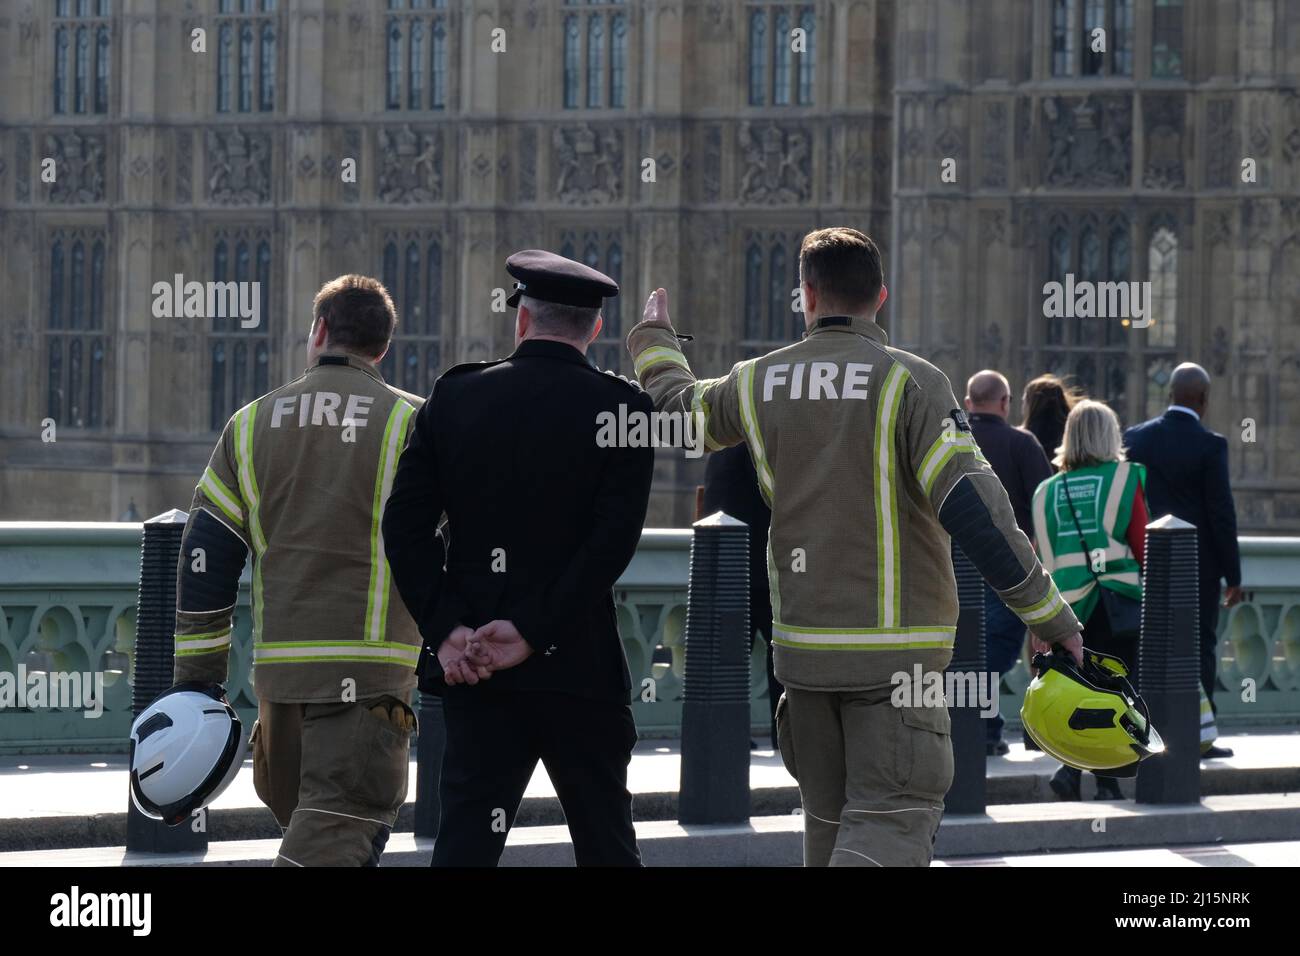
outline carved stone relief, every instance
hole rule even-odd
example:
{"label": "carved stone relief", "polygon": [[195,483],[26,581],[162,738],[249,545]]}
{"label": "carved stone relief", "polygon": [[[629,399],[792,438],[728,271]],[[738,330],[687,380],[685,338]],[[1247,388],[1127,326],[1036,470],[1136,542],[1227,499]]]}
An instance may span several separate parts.
{"label": "carved stone relief", "polygon": [[1143,174],[1143,184],[1148,187],[1162,189],[1178,188],[1185,185],[1183,157],[1183,133],[1184,119],[1183,96],[1175,94],[1163,95],[1147,95],[1142,102],[1145,130],[1145,166]]}
{"label": "carved stone relief", "polygon": [[443,139],[441,131],[415,131],[409,123],[399,127],[380,129],[378,133],[378,151],[380,162],[377,174],[377,193],[380,200],[386,203],[407,203],[439,201],[443,196]]}
{"label": "carved stone relief", "polygon": [[1128,96],[1103,96],[1093,94],[1085,98],[1049,97],[1043,101],[1046,153],[1044,159],[1045,181],[1048,186],[1069,187],[1088,186],[1099,187],[1128,185],[1131,177],[1132,125],[1132,107]]}
{"label": "carved stone relief", "polygon": [[739,127],[739,146],[744,162],[738,190],[740,199],[747,202],[774,203],[806,201],[811,196],[811,137],[801,128],[784,128],[771,121],[760,128],[746,120]]}
{"label": "carved stone relief", "polygon": [[1240,154],[1238,133],[1236,128],[1235,101],[1229,98],[1209,100],[1207,105],[1206,118],[1207,157],[1206,161],[1205,180],[1207,188],[1228,188],[1234,186],[1239,168]]}
{"label": "carved stone relief", "polygon": [[596,129],[584,123],[578,126],[555,128],[552,134],[552,169],[555,180],[555,195],[560,201],[582,205],[606,203],[620,199],[623,194],[623,132],[611,127]]}
{"label": "carved stone relief", "polygon": [[247,133],[235,127],[221,130],[209,129],[206,134],[207,164],[206,197],[213,202],[224,205],[239,205],[270,202],[271,141],[269,132],[256,131]]}
{"label": "carved stone relief", "polygon": [[70,204],[99,202],[105,199],[105,165],[106,143],[104,134],[82,134],[73,129],[67,132],[46,134],[43,141],[44,157],[55,159],[56,181],[48,185],[50,202]]}

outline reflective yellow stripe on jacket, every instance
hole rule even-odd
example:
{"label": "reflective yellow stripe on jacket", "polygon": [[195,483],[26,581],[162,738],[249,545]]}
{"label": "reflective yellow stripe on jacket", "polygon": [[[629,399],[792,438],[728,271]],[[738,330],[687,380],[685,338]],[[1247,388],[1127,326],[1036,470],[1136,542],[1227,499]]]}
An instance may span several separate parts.
{"label": "reflective yellow stripe on jacket", "polygon": [[365,622],[366,641],[384,642],[391,582],[391,574],[384,552],[381,523],[384,507],[390,492],[398,460],[405,443],[408,422],[415,409],[408,403],[399,400],[390,412],[381,445],[381,455],[375,482],[370,539],[371,568]]}
{"label": "reflective yellow stripe on jacket", "polygon": [[253,584],[254,640],[259,639],[263,631],[262,558],[267,546],[260,522],[260,496],[255,475],[253,459],[253,425],[260,400],[256,400],[236,413],[235,440],[235,453],[240,490],[248,509],[248,528],[254,551]]}

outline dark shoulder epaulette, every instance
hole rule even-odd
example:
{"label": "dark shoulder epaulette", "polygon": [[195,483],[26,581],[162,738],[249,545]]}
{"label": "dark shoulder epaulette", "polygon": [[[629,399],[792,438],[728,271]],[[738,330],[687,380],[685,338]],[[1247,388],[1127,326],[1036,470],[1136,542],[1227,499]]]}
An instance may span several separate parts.
{"label": "dark shoulder epaulette", "polygon": [[605,375],[622,382],[629,387],[638,393],[644,391],[637,380],[634,380],[608,369],[603,370],[593,366],[588,366],[594,371]]}
{"label": "dark shoulder epaulette", "polygon": [[444,371],[439,378],[445,378],[458,375],[465,374],[471,371],[479,370],[499,364],[506,359],[497,359],[499,360],[462,363],[451,367]]}

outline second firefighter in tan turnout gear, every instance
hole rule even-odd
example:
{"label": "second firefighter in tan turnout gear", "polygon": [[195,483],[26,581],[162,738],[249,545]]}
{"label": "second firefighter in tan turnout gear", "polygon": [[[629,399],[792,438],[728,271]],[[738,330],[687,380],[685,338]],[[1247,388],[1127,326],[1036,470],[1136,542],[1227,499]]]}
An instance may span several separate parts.
{"label": "second firefighter in tan turnout gear", "polygon": [[316,296],[308,349],[309,366],[302,376],[239,409],[227,424],[198,485],[183,540],[178,571],[175,680],[225,684],[238,582],[248,551],[252,551],[252,665],[260,715],[252,733],[255,789],[285,831],[275,866],[375,865],[408,791],[409,744],[416,720],[408,704],[421,642],[415,622],[395,593],[379,527],[399,458],[423,400],[386,384],[376,366],[387,350],[396,322],[395,309],[385,287],[371,278],[349,275],[326,284]]}
{"label": "second firefighter in tan turnout gear", "polygon": [[777,715],[779,750],[802,791],[806,865],[924,865],[929,862],[953,768],[947,707],[893,706],[894,674],[942,673],[951,659],[958,605],[949,541],[955,539],[1000,597],[1037,638],[1079,650],[1078,623],[1015,522],[1006,493],[971,436],[969,425],[943,372],[919,357],[891,346],[874,317],[886,298],[879,252],[867,235],[839,227],[808,234],[801,249],[800,273],[807,334],[802,341],[738,364],[724,377],[697,380],[668,319],[665,290],[654,292],[628,340],[637,375],[659,410],[692,416],[708,450],[746,442],[772,515],[768,556],[775,677],[787,688]]}

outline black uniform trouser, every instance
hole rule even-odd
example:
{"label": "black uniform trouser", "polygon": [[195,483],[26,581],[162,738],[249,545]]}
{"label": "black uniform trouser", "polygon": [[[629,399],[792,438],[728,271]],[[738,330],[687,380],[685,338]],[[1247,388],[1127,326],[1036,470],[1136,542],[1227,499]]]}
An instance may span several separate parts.
{"label": "black uniform trouser", "polygon": [[1212,709],[1217,714],[1217,707],[1214,702],[1214,692],[1216,684],[1218,658],[1217,653],[1217,625],[1220,612],[1220,601],[1221,587],[1218,580],[1210,581],[1202,580],[1199,585],[1199,637],[1200,677],[1203,689],[1211,704]]}
{"label": "black uniform trouser", "polygon": [[[758,630],[767,644],[766,662],[767,682],[769,697],[770,729],[772,746],[774,750],[779,749],[776,722],[776,709],[784,689],[783,685],[779,682],[774,673],[774,659],[771,628],[771,616],[769,612],[766,625],[759,623]],[[751,636],[750,647],[752,653],[753,643],[753,637]]]}
{"label": "black uniform trouser", "polygon": [[631,795],[626,786],[628,764],[637,736],[630,706],[554,693],[471,693],[444,697],[446,740],[440,783],[441,816],[432,859],[432,866],[497,866],[526,787],[540,759],[544,765],[566,816],[578,866],[640,866],[632,820]]}

